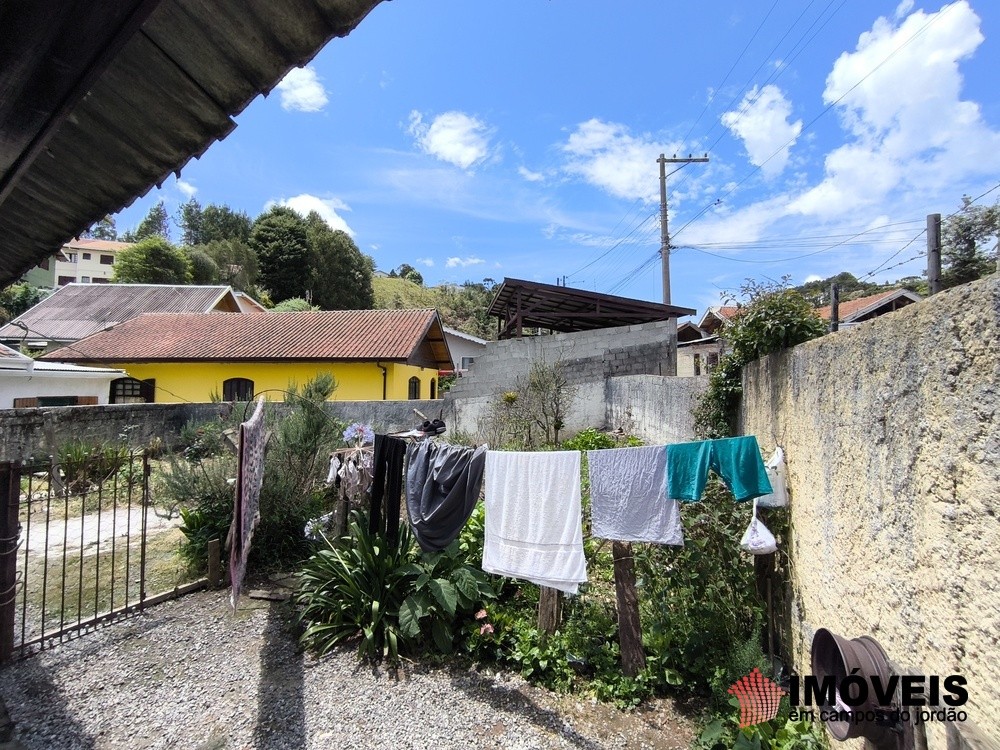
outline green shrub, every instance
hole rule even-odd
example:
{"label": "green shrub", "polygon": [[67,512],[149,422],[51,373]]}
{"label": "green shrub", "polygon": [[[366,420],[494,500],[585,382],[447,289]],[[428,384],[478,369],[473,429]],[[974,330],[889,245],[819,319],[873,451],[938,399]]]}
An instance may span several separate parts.
{"label": "green shrub", "polygon": [[411,592],[402,603],[399,613],[400,631],[409,639],[420,644],[432,643],[442,653],[452,653],[456,635],[462,635],[463,624],[472,620],[474,612],[481,610],[485,601],[496,597],[489,575],[482,571],[480,564],[469,564],[459,541],[455,540],[444,550],[432,553],[422,553],[417,561],[410,565],[410,570],[416,575]]}
{"label": "green shrub", "polygon": [[718,479],[709,482],[701,502],[687,505],[684,510],[685,545],[681,547],[643,545],[634,547],[648,668],[669,683],[683,682],[687,692],[725,702],[729,696],[713,696],[713,687],[725,681],[732,672],[736,651],[758,636],[762,606],[757,590],[753,566],[740,559],[739,541],[748,521],[746,504],[738,505]]}
{"label": "green shrub", "polygon": [[786,702],[783,698],[781,710],[775,719],[745,728],[739,728],[738,702],[733,697],[727,710],[715,716],[701,732],[695,743],[696,750],[824,750],[829,746],[823,731],[817,724],[806,720],[790,721]]}
{"label": "green shrub", "polygon": [[357,637],[359,657],[373,661],[386,660],[394,664],[408,639],[399,626],[400,607],[412,590],[417,574],[412,565],[414,557],[412,533],[407,525],[401,526],[398,546],[390,545],[383,534],[369,534],[367,518],[356,511],[352,516],[349,536],[337,542],[326,541],[305,563],[298,575],[299,584],[295,600],[300,609],[298,621],[304,629],[301,642],[321,654],[350,639]]}

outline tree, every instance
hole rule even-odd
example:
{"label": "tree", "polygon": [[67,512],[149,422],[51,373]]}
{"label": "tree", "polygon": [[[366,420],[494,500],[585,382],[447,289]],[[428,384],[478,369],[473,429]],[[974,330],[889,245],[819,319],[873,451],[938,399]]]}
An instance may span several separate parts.
{"label": "tree", "polygon": [[167,284],[190,284],[192,277],[191,262],[186,255],[160,236],[153,236],[117,253],[112,281],[119,283]]}
{"label": "tree", "polygon": [[226,284],[238,290],[243,291],[259,299],[260,291],[257,287],[259,264],[256,255],[247,243],[236,240],[215,240],[206,244],[191,248],[192,251],[201,251],[214,261],[218,270],[218,283]]}
{"label": "tree", "polygon": [[209,256],[206,252],[199,247],[192,248],[184,248],[191,266],[192,278],[192,284],[207,285],[211,285],[218,284],[220,280],[220,274],[219,267],[213,258]]}
{"label": "tree", "polygon": [[963,196],[963,207],[955,214],[947,219],[942,229],[942,287],[948,288],[978,279],[997,270],[996,250],[992,259],[989,254],[988,246],[991,238],[995,241],[1000,231],[1000,204],[986,207],[973,205],[970,196]]}
{"label": "tree", "polygon": [[306,297],[311,283],[311,255],[307,238],[307,226],[305,220],[292,209],[282,206],[275,206],[255,220],[250,235],[249,244],[256,254],[259,262],[260,280],[276,303],[295,297]]}
{"label": "tree", "polygon": [[124,233],[122,239],[127,242],[138,242],[144,239],[157,236],[169,241],[169,218],[162,199],[152,207],[134,231]]}
{"label": "tree", "polygon": [[841,301],[845,301],[877,293],[887,288],[877,283],[860,281],[852,274],[848,272],[842,272],[836,275],[822,280],[807,282],[795,288],[798,292],[814,306],[819,307],[830,304],[830,287],[833,283],[837,284]]}
{"label": "tree", "polygon": [[13,284],[0,292],[0,322],[4,323],[20,315],[43,300],[47,295],[47,291],[22,282]]}
{"label": "tree", "polygon": [[200,203],[192,196],[186,203],[182,204],[177,213],[175,221],[181,229],[181,244],[185,246],[193,246],[204,244],[204,240],[202,236],[202,209]]}
{"label": "tree", "polygon": [[92,226],[82,235],[86,238],[91,239],[115,241],[118,237],[114,218],[108,215]]}
{"label": "tree", "polygon": [[207,204],[201,211],[199,243],[205,244],[218,241],[234,241],[248,243],[253,223],[246,213],[233,211],[228,205]]}
{"label": "tree", "polygon": [[315,212],[311,212],[306,220],[308,241],[312,258],[312,301],[322,309],[332,310],[347,309],[371,309],[374,305],[374,293],[372,283],[374,261],[359,250],[348,234],[341,230],[334,230]]}
{"label": "tree", "polygon": [[423,286],[423,276],[414,267],[405,263],[389,272],[388,277],[396,277],[405,279],[419,285]]}

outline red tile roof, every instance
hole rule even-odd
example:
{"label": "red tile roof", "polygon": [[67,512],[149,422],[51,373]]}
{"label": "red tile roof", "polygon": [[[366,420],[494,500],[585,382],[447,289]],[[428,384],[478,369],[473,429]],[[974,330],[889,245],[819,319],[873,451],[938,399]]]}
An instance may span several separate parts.
{"label": "red tile roof", "polygon": [[252,315],[231,313],[197,313],[145,314],[51,353],[43,358],[82,363],[93,362],[115,363],[163,361],[396,361],[432,367],[451,367],[451,359],[436,310],[363,310],[269,313]]}
{"label": "red tile roof", "polygon": [[[893,289],[884,292],[848,301],[841,301],[838,306],[838,314],[840,321],[850,322],[855,317],[870,308],[875,308],[897,298],[902,298],[906,300],[903,305],[920,299],[918,295],[905,289]],[[827,305],[816,309],[817,314],[824,320],[831,320],[831,306]]]}

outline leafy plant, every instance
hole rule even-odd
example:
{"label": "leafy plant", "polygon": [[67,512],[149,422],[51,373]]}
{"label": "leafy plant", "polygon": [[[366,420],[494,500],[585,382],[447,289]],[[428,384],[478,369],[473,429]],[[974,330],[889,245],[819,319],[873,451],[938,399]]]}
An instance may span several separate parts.
{"label": "leafy plant", "polygon": [[695,429],[701,438],[718,438],[732,435],[736,412],[742,393],[742,368],[762,356],[805,342],[826,333],[826,326],[800,292],[788,287],[788,277],[784,277],[779,284],[762,284],[749,280],[740,288],[740,295],[749,300],[723,327],[722,332],[728,351],[711,375],[708,388],[695,408]]}
{"label": "leafy plant", "polygon": [[300,626],[304,626],[301,641],[321,654],[346,641],[357,637],[359,656],[367,660],[397,662],[401,648],[409,638],[399,626],[400,607],[412,590],[417,573],[413,570],[413,537],[408,525],[400,528],[398,545],[391,545],[383,534],[370,534],[366,517],[356,511],[352,516],[349,535],[336,543],[328,541],[306,561],[298,575],[299,585],[295,601],[301,608],[298,617]]}
{"label": "leafy plant", "polygon": [[495,593],[488,575],[477,565],[468,565],[459,540],[455,540],[444,550],[433,553],[422,553],[419,559],[408,567],[415,577],[412,591],[403,602],[399,611],[400,631],[410,640],[426,642],[428,633],[435,647],[445,654],[453,652],[455,634],[461,632],[461,621],[472,619],[473,612],[480,609],[484,601],[494,598]]}
{"label": "leafy plant", "polygon": [[822,731],[816,724],[807,720],[790,721],[787,706],[783,704],[778,716],[772,720],[748,727],[739,728],[738,703],[734,697],[730,702],[729,710],[714,717],[703,730],[696,741],[695,746],[698,750],[823,750],[829,746]]}

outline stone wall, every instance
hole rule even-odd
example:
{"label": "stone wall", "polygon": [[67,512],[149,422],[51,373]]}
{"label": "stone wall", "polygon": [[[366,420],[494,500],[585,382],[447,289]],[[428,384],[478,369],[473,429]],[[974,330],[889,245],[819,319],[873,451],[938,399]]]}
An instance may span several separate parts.
{"label": "stone wall", "polygon": [[[756,435],[766,453],[778,444],[784,448],[789,470],[793,632],[795,667],[802,674],[810,673],[809,650],[814,631],[821,626],[850,639],[869,634],[881,643],[891,661],[914,675],[965,675],[969,688],[968,718],[996,742],[1000,740],[1000,432],[1000,277],[996,276],[940,294],[886,316],[755,362],[744,373],[743,432]],[[927,725],[930,750],[949,748],[944,724]],[[861,748],[854,741],[837,746]]]}
{"label": "stone wall", "polygon": [[[50,455],[70,441],[77,440],[94,443],[113,441],[124,434],[131,445],[145,445],[156,439],[167,445],[175,444],[182,429],[189,422],[197,423],[216,420],[229,414],[232,406],[224,403],[182,403],[178,404],[121,404],[117,405],[0,410],[0,460],[13,460]],[[419,425],[422,420],[413,410],[418,410],[430,419],[441,417],[450,425],[453,420],[453,406],[444,400],[415,400],[411,401],[346,401],[328,402],[325,407],[328,414],[346,423],[359,422],[370,424],[379,432],[403,431]],[[290,407],[276,402],[271,408],[280,411]]]}

